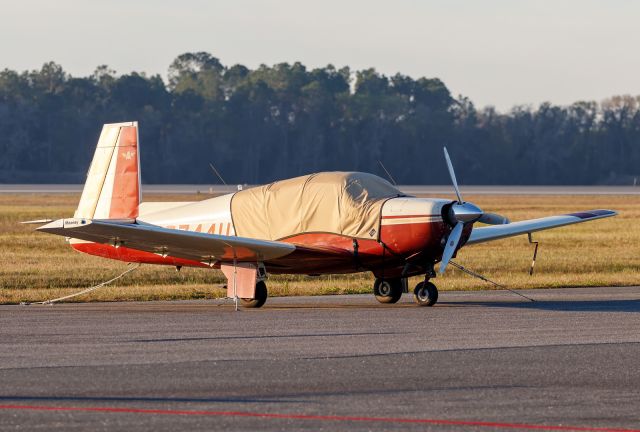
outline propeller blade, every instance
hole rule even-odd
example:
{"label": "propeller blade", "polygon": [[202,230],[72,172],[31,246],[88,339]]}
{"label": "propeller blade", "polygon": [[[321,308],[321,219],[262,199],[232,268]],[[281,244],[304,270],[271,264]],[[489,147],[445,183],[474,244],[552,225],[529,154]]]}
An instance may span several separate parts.
{"label": "propeller blade", "polygon": [[448,153],[446,147],[444,147],[444,153],[448,169],[452,182],[454,189],[458,199],[458,203],[462,205],[463,202],[458,186],[454,170]]}
{"label": "propeller blade", "polygon": [[439,272],[443,274],[459,243],[461,236],[464,224],[462,222],[458,222],[453,229],[448,237],[446,246],[443,253],[442,258],[440,265]]}
{"label": "propeller blade", "polygon": [[492,225],[496,225],[509,224],[510,220],[506,217],[498,214],[492,213],[485,213],[477,220],[480,222],[486,224]]}

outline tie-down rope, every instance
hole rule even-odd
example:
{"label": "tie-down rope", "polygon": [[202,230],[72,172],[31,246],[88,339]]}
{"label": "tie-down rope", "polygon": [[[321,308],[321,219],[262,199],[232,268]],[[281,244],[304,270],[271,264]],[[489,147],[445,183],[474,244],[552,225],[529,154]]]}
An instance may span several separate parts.
{"label": "tie-down rope", "polygon": [[491,280],[480,274],[474,272],[455,262],[451,260],[449,263],[463,272],[473,277],[475,277],[492,284],[495,286],[519,296],[524,298],[532,302],[535,302],[535,300],[523,294],[509,288],[492,280]]}
{"label": "tie-down rope", "polygon": [[129,262],[129,268],[117,276],[107,281],[103,282],[99,284],[85,289],[79,292],[68,295],[54,299],[47,300],[38,302],[21,302],[20,305],[41,304],[43,305],[48,304],[52,304],[64,300],[85,294],[95,290],[111,283],[123,277],[127,274],[137,269],[140,265],[140,263],[136,263],[133,267]]}

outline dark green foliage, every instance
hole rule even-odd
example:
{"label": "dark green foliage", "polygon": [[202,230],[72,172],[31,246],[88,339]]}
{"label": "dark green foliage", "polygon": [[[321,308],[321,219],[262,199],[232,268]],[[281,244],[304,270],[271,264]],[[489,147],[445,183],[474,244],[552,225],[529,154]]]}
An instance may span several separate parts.
{"label": "dark green foliage", "polygon": [[37,71],[19,73],[5,69],[0,75],[0,182],[83,182],[103,122],[139,120],[144,183],[215,183],[208,164],[212,161],[230,183],[261,183],[323,170],[357,170],[383,174],[377,160],[382,160],[398,182],[405,184],[447,184],[448,180],[441,149],[446,144],[455,162],[461,184],[580,184],[631,183],[640,173],[640,97],[614,97],[602,103],[579,102],[567,107],[544,104],[537,108],[516,107],[504,115],[489,107],[478,111],[466,97],[453,98],[440,79],[414,78],[402,75],[386,76],[373,69],[358,71],[328,67],[310,70],[300,63],[261,66],[253,71],[241,65],[228,67],[206,52],[180,54],[169,67],[168,84],[159,76],[134,73],[119,76],[106,66],[99,66],[91,77],[72,78],[58,65],[50,61]]}

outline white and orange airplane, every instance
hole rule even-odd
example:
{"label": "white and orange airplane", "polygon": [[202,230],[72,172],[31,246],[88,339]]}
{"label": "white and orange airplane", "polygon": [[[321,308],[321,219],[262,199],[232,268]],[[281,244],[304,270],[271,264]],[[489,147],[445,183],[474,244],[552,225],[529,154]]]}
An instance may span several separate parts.
{"label": "white and orange airplane", "polygon": [[[324,172],[276,182],[197,202],[141,202],[140,158],[137,122],[104,124],[78,207],[73,218],[55,220],[36,229],[45,232],[65,236],[73,248],[84,253],[130,262],[182,266],[220,268],[227,278],[227,293],[246,307],[261,307],[267,299],[266,279],[268,274],[332,274],[371,271],[376,278],[373,288],[376,298],[383,303],[396,303],[407,289],[407,277],[424,274],[426,278],[415,287],[414,296],[418,305],[431,306],[437,302],[438,290],[429,280],[436,276],[434,265],[440,261],[439,271],[443,273],[451,259],[462,246],[474,244],[617,215],[612,210],[593,210],[510,223],[503,216],[487,213],[461,197],[451,162],[445,148],[445,156],[457,200],[419,198],[406,195],[385,180],[371,174],[356,172]],[[477,221],[491,226],[473,227]]]}

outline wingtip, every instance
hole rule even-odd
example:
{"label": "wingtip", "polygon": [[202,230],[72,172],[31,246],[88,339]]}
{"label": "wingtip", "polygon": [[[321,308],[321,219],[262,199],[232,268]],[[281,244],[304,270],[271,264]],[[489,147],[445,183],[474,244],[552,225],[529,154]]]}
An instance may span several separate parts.
{"label": "wingtip", "polygon": [[570,213],[566,215],[576,217],[582,219],[594,219],[601,218],[610,217],[618,215],[617,211],[605,209],[597,209],[593,210],[590,210],[578,212]]}

